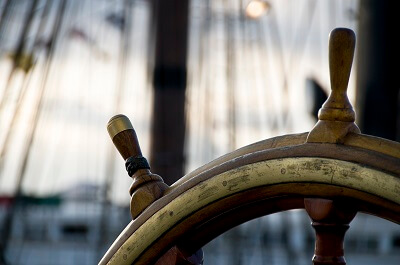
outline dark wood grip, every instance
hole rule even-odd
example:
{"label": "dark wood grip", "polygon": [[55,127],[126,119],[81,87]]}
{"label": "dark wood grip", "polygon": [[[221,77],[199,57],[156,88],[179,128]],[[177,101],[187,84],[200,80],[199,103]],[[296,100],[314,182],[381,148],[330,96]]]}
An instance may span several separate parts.
{"label": "dark wood grip", "polygon": [[119,114],[111,118],[107,125],[107,129],[114,144],[124,160],[132,156],[142,156],[142,154],[136,133],[128,117],[124,115]]}
{"label": "dark wood grip", "polygon": [[[160,176],[150,172],[149,167],[146,160],[146,166],[142,167],[138,167],[131,172],[131,169],[126,165],[128,173],[132,178],[133,180],[129,191],[131,196],[131,213],[133,220],[145,209],[156,200],[163,196],[164,192],[168,189],[168,187]],[[124,115],[119,114],[111,118],[107,126],[108,133],[117,149],[125,161],[131,157],[135,157],[142,156],[142,154],[136,133],[129,119]]]}

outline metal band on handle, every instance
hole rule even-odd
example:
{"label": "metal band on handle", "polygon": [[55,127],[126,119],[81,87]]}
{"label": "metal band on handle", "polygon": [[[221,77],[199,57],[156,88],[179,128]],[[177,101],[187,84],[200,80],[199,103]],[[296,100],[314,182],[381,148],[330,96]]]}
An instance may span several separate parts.
{"label": "metal band on handle", "polygon": [[130,157],[126,160],[125,165],[128,175],[132,177],[135,172],[140,169],[150,169],[149,163],[148,163],[147,159],[142,156],[137,156],[135,157]]}
{"label": "metal band on handle", "polygon": [[112,140],[118,133],[119,133],[126,130],[133,129],[133,127],[129,119],[124,115],[118,114],[111,118],[107,125],[107,130]]}

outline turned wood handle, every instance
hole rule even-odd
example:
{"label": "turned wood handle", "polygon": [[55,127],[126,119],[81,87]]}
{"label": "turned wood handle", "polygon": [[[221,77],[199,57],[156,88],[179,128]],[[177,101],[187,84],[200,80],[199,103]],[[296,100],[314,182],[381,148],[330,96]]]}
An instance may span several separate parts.
{"label": "turned wood handle", "polygon": [[329,62],[331,85],[332,90],[345,94],[347,89],[351,68],[353,60],[356,40],[355,33],[351,29],[343,28],[336,28],[330,33],[329,46]]}
{"label": "turned wood handle", "polygon": [[[336,97],[340,97],[341,100],[343,96],[347,98],[346,93],[352,65],[354,55],[355,45],[356,40],[355,33],[351,29],[343,28],[337,28],[331,31],[329,41],[329,61],[330,77],[332,93]],[[345,108],[348,106],[342,105],[347,103],[340,100],[336,100],[332,102],[330,107],[339,108]]]}
{"label": "turned wood handle", "polygon": [[318,122],[310,132],[307,138],[307,142],[312,143],[344,143],[346,135],[350,133],[361,133],[355,122],[355,113],[347,96],[347,87],[351,70],[352,62],[354,55],[356,37],[354,33],[351,29],[343,28],[337,28],[331,31],[329,41],[329,62],[331,86],[331,92],[328,98],[318,113]]}
{"label": "turned wood handle", "polygon": [[107,129],[110,136],[114,144],[124,160],[128,159],[130,157],[142,156],[142,154],[137,137],[136,133],[128,117],[124,115],[120,114],[111,118],[107,125]]}
{"label": "turned wood handle", "polygon": [[347,88],[353,60],[356,38],[354,33],[351,29],[343,28],[336,28],[330,32],[329,47],[329,62],[331,86],[331,92],[327,100],[323,105],[319,112],[318,119],[322,120],[350,122],[355,122],[355,113],[347,96]]}

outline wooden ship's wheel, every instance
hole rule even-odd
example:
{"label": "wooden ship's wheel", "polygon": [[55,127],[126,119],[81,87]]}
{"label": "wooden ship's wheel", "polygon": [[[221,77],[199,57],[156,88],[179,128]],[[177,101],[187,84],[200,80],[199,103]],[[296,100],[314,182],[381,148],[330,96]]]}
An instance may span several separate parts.
{"label": "wooden ship's wheel", "polygon": [[108,128],[111,138],[124,159],[129,175],[134,179],[130,189],[132,222],[127,226],[109,249],[99,264],[119,265],[140,264],[203,264],[202,246],[229,229],[254,218],[287,210],[304,208],[310,216],[316,235],[313,264],[346,264],[343,247],[345,233],[357,212],[364,212],[400,224],[400,143],[362,134],[355,123],[355,115],[346,93],[353,58],[355,43],[355,33],[349,29],[339,28],[331,31],[329,43],[329,59],[331,82],[331,94],[319,112],[319,120],[313,129],[308,133],[279,136],[249,145],[219,158],[186,175],[170,187],[165,184],[160,176],[150,173],[147,161],[142,156],[135,132],[127,117],[118,114],[109,121]]}

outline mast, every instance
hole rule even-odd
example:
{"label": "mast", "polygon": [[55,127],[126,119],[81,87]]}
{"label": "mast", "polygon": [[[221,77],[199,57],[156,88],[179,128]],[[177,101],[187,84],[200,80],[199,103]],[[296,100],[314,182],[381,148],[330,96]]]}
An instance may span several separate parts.
{"label": "mast", "polygon": [[184,145],[186,124],[185,121],[185,98],[187,74],[187,48],[189,0],[152,0],[153,38],[155,40],[153,70],[152,68],[154,94],[153,105],[152,130],[150,159],[153,172],[163,176],[166,183],[171,184],[181,177],[184,172]]}

